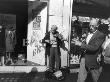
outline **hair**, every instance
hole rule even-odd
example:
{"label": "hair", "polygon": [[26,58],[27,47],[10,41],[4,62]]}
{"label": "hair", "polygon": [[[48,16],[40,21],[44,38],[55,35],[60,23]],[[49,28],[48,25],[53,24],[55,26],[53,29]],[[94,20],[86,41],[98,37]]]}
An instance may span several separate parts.
{"label": "hair", "polygon": [[90,22],[90,24],[98,25],[99,21],[96,19],[92,18]]}
{"label": "hair", "polygon": [[57,25],[52,25],[51,28],[54,28],[56,31],[58,29]]}

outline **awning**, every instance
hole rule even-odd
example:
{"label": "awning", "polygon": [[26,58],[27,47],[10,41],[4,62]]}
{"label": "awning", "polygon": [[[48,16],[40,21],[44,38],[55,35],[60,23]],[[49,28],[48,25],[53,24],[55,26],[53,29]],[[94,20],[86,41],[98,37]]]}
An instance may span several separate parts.
{"label": "awning", "polygon": [[35,18],[35,16],[39,14],[40,11],[47,6],[47,3],[45,2],[41,2],[40,0],[36,0],[34,1],[29,1],[28,4],[28,23]]}
{"label": "awning", "polygon": [[78,15],[86,16],[95,17],[102,18],[106,18],[110,16],[110,0],[73,0],[73,14]]}

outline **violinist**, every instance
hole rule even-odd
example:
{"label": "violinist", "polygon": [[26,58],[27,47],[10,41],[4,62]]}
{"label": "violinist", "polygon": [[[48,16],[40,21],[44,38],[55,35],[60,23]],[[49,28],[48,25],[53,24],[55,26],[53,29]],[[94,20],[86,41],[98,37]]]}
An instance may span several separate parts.
{"label": "violinist", "polygon": [[61,55],[60,50],[61,45],[62,47],[63,40],[63,36],[60,34],[59,33],[57,30],[59,28],[55,25],[52,25],[51,30],[47,33],[46,34],[43,40],[42,39],[42,43],[46,43],[46,55],[49,55],[49,68],[50,70],[54,70],[55,68],[56,71],[60,69],[61,60],[60,55]]}

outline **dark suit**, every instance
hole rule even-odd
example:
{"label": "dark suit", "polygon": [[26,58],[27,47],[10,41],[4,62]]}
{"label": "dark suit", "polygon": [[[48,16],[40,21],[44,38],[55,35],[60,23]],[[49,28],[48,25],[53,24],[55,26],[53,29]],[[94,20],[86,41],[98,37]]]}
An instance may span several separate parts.
{"label": "dark suit", "polygon": [[[60,49],[61,45],[62,46],[63,41],[61,41],[61,39],[57,37],[56,38],[57,43],[57,47],[52,47],[52,44],[45,42],[45,40],[49,40],[50,42],[50,32],[46,33],[46,34],[43,40],[41,41],[44,43],[46,43],[46,50],[45,54],[48,55],[49,55],[49,68],[54,69],[55,67],[55,61],[56,63],[56,69],[59,70],[60,66],[60,60],[61,62],[60,54],[61,56]],[[57,31],[55,34],[59,34]]]}
{"label": "dark suit", "polygon": [[76,82],[85,82],[86,78],[87,78],[87,74],[88,72],[91,73],[92,77],[94,82],[98,82],[97,81],[101,72],[102,67],[101,69],[100,66],[100,65],[97,61],[98,54],[100,54],[102,49],[101,47],[105,39],[106,35],[103,33],[97,30],[93,35],[89,41],[89,43],[88,44],[84,43],[86,42],[82,43],[81,48],[85,49],[86,50],[85,57],[84,56],[81,60],[79,73],[78,77],[78,81]]}

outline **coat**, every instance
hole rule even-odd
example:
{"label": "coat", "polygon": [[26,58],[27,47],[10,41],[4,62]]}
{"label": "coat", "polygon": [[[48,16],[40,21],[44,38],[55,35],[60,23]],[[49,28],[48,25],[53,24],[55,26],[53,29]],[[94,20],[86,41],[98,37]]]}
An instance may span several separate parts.
{"label": "coat", "polygon": [[84,43],[86,42],[82,43],[81,48],[85,49],[86,50],[85,55],[85,63],[86,67],[91,68],[98,68],[99,66],[98,61],[97,63],[97,59],[98,55],[102,52],[102,47],[101,47],[105,39],[106,35],[103,33],[97,30],[93,35],[90,40],[88,44]]}
{"label": "coat", "polygon": [[[46,46],[45,55],[50,55],[50,52],[51,44],[48,43],[44,41],[46,40],[50,40],[50,32],[47,32],[45,36],[42,40],[42,43],[46,43]],[[57,43],[59,44],[57,44],[59,52],[59,54],[61,54],[60,51],[60,47],[64,48],[64,44],[63,46],[64,43],[61,39],[57,37]],[[56,34],[59,34],[59,32],[56,32]]]}

